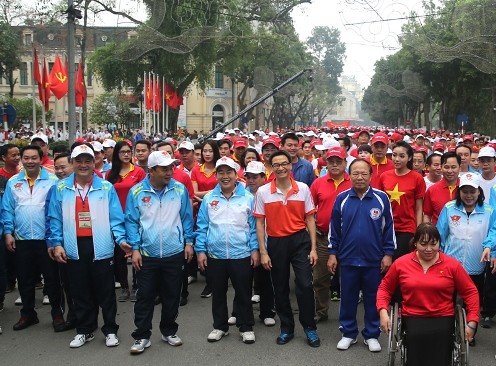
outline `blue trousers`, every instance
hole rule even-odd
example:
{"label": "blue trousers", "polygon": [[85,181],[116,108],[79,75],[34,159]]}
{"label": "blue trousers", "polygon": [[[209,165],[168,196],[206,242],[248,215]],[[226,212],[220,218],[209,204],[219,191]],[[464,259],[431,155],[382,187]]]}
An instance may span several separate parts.
{"label": "blue trousers", "polygon": [[358,335],[358,325],[356,319],[359,295],[360,289],[363,294],[363,301],[365,313],[364,318],[365,327],[362,332],[364,339],[378,338],[380,334],[379,321],[379,316],[376,307],[376,298],[377,290],[382,278],[380,268],[372,267],[344,266],[340,266],[341,297],[339,318],[340,324],[340,329],[344,337],[356,339]]}

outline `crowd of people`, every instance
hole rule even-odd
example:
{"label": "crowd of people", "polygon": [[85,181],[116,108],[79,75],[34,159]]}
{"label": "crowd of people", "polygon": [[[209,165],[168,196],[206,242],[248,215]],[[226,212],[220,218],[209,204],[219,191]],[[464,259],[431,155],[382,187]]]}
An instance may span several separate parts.
{"label": "crowd of people", "polygon": [[[363,339],[370,352],[380,352],[379,334],[390,330],[388,311],[391,301],[401,302],[406,326],[412,333],[411,349],[420,354],[423,345],[438,341],[440,358],[429,361],[409,354],[408,365],[447,365],[454,314],[454,294],[462,296],[467,310],[466,338],[474,346],[477,326],[491,327],[496,310],[496,208],[496,142],[477,134],[454,134],[447,131],[423,131],[352,128],[347,130],[257,131],[246,134],[236,128],[199,143],[144,137],[116,141],[107,136],[88,139],[81,137],[66,151],[59,146],[49,159],[49,138],[41,131],[30,136],[30,144],[20,148],[8,142],[0,150],[4,167],[0,169],[1,219],[3,238],[0,266],[0,305],[3,309],[5,291],[19,290],[20,319],[12,328],[19,331],[39,322],[34,306],[35,290],[42,275],[45,300],[50,304],[54,331],[77,330],[70,347],[77,348],[94,339],[100,307],[103,317],[102,331],[109,347],[118,346],[117,302],[134,301],[133,355],[150,347],[154,304],[161,303],[160,333],[163,341],[175,347],[182,344],[176,321],[179,308],[188,302],[188,285],[197,280],[199,272],[207,281],[201,297],[212,297],[213,330],[206,336],[209,342],[219,341],[236,325],[243,343],[255,343],[253,302],[260,302],[260,319],[266,327],[281,323],[276,343],[283,346],[295,337],[295,322],[291,305],[289,281],[292,267],[301,327],[310,346],[320,347],[317,324],[328,319],[329,301],[339,301],[339,320],[342,337],[336,348],[346,350],[356,343],[359,331],[356,315],[360,301],[365,308]],[[235,294],[230,314],[226,296],[229,280]],[[128,273],[128,260],[132,262],[132,274]],[[116,296],[116,282],[121,292]]]}

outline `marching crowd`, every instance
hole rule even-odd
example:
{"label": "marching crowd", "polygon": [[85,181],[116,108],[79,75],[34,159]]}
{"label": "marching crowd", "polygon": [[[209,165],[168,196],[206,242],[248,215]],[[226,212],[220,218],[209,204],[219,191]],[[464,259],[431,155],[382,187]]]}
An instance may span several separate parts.
{"label": "marching crowd", "polygon": [[[402,301],[402,316],[409,332],[409,365],[448,364],[454,312],[453,297],[457,294],[464,299],[467,314],[466,337],[474,347],[477,326],[490,327],[496,311],[496,223],[496,142],[476,134],[454,134],[447,131],[373,130],[353,128],[328,132],[312,130],[283,133],[256,131],[246,135],[238,129],[228,130],[200,144],[168,138],[160,141],[145,139],[115,141],[109,138],[90,141],[80,138],[66,151],[59,147],[49,159],[48,138],[42,131],[31,136],[30,144],[19,149],[14,143],[1,146],[0,155],[5,167],[0,169],[2,247],[0,261],[0,305],[2,310],[5,292],[14,290],[16,283],[19,291],[20,319],[12,328],[19,331],[39,322],[35,309],[35,290],[42,274],[45,299],[50,304],[54,331],[77,330],[69,347],[77,348],[94,339],[101,308],[106,346],[118,346],[117,302],[134,301],[134,333],[130,353],[141,354],[150,344],[154,304],[161,303],[160,333],[163,341],[175,347],[182,344],[176,320],[180,306],[188,302],[188,284],[196,280],[199,271],[207,280],[201,297],[212,297],[213,330],[206,336],[209,342],[217,342],[229,333],[230,326],[237,326],[243,343],[255,343],[253,301],[260,302],[260,320],[267,326],[274,326],[278,317],[281,329],[275,343],[283,346],[295,337],[295,322],[291,306],[289,280],[292,267],[300,322],[309,346],[320,347],[317,324],[328,319],[329,301],[340,301],[339,320],[342,337],[336,348],[344,351],[357,342],[359,330],[356,318],[358,303],[363,302],[365,312],[362,336],[370,352],[380,352],[379,333],[391,330],[388,313],[390,301]],[[421,347],[441,340],[438,356],[426,360]],[[232,308],[226,299],[229,280],[235,292]],[[121,289],[118,297],[114,288],[117,281]],[[132,261],[132,274],[128,274],[128,260]]]}

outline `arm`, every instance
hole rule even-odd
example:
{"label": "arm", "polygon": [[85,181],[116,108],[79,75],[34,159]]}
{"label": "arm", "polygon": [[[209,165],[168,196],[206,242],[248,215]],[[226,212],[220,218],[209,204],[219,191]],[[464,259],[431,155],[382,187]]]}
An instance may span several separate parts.
{"label": "arm", "polygon": [[440,246],[440,251],[444,251],[449,234],[448,215],[446,205],[442,210],[439,216],[436,226],[440,234],[441,241]]}
{"label": "arm", "polygon": [[209,222],[208,209],[208,205],[205,201],[200,207],[198,214],[197,221],[197,228],[195,232],[196,243],[195,244],[195,251],[197,254],[197,259],[199,268],[203,271],[207,265],[207,258],[206,254],[207,250],[206,243],[208,232]]}
{"label": "arm", "polygon": [[193,247],[193,243],[194,237],[193,228],[194,224],[193,217],[192,207],[188,192],[187,191],[183,191],[181,199],[181,205],[180,214],[183,230],[185,240],[185,244],[184,255],[188,263],[192,260],[194,252]]}
{"label": "arm", "polygon": [[479,314],[480,308],[478,291],[474,284],[465,270],[460,263],[456,263],[456,267],[453,272],[453,279],[454,277],[456,291],[460,294],[465,304],[466,310],[466,319],[467,323],[470,327],[465,326],[465,334],[467,339],[470,340],[474,337],[474,331],[479,320]]}
{"label": "arm", "polygon": [[308,232],[309,232],[311,244],[311,249],[309,255],[310,264],[311,264],[313,268],[317,264],[318,258],[317,250],[316,237],[316,231],[315,218],[314,214],[309,214],[311,215],[307,215],[305,219]]}
{"label": "arm", "polygon": [[266,238],[265,217],[256,217],[256,234],[259,246],[261,265],[267,270],[271,270],[272,267],[271,260],[268,254],[266,246]]}
{"label": "arm", "polygon": [[5,188],[4,194],[2,200],[2,216],[4,228],[6,247],[9,251],[14,252],[15,250],[15,240],[13,236],[14,230],[15,208],[15,200],[13,196],[11,187],[12,181],[8,181]]}
{"label": "arm", "polygon": [[47,217],[47,221],[49,225],[49,231],[47,228],[47,241],[53,249],[52,255],[55,260],[60,263],[66,263],[67,258],[63,244],[63,215],[60,192],[58,191],[57,186],[53,186],[51,192],[51,197],[48,203]]}
{"label": "arm", "polygon": [[384,211],[383,213],[384,217],[383,240],[383,244],[384,256],[381,262],[381,273],[386,273],[391,265],[392,261],[392,257],[396,248],[396,239],[394,229],[394,222],[393,217],[392,210],[389,199],[384,199]]}
{"label": "arm", "polygon": [[432,218],[433,214],[432,209],[431,195],[431,191],[430,189],[425,192],[425,193],[423,205],[423,221],[424,223],[428,223],[432,222]]}
{"label": "arm", "polygon": [[416,223],[418,227],[423,221],[423,198],[417,198],[415,201],[415,209]]}
{"label": "arm", "polygon": [[124,215],[123,211],[116,192],[114,187],[111,185],[108,193],[109,205],[109,219],[111,230],[114,236],[117,243],[128,256],[131,255],[131,246],[127,242]]}

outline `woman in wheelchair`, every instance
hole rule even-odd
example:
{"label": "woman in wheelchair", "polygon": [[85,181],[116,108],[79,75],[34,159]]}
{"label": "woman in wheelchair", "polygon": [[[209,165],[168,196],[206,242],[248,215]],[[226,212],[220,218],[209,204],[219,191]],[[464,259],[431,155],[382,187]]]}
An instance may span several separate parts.
{"label": "woman in wheelchair", "polygon": [[[379,286],[377,297],[377,307],[380,317],[380,326],[382,331],[389,333],[391,329],[389,310],[391,299],[396,289],[400,288],[402,295],[401,324],[406,329],[407,347],[407,358],[406,365],[413,366],[446,366],[451,365],[453,344],[453,337],[455,322],[455,308],[454,297],[456,292],[465,301],[467,315],[467,323],[465,327],[465,338],[470,341],[473,337],[479,318],[479,299],[477,289],[461,264],[456,260],[439,251],[440,245],[440,235],[436,227],[431,222],[419,225],[412,240],[413,252],[401,257],[394,262]],[[426,352],[430,349],[437,352]]]}

